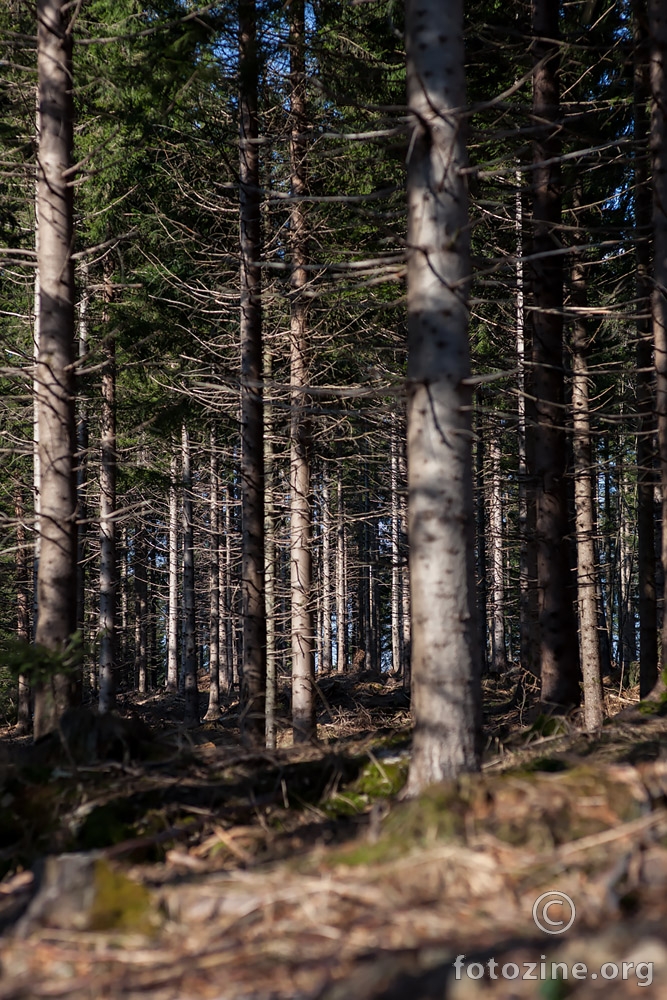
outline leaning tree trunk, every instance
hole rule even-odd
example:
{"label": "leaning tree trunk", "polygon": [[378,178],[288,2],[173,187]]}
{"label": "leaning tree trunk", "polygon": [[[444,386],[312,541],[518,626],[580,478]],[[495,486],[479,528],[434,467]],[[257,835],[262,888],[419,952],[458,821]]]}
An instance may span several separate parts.
{"label": "leaning tree trunk", "polygon": [[256,0],[239,0],[240,106],[240,264],[241,421],[242,562],[243,646],[242,730],[245,741],[255,745],[265,744],[266,633],[264,575],[264,483],[263,450],[261,275],[260,266],[260,190],[258,140],[257,92],[259,67],[256,37]]}
{"label": "leaning tree trunk", "polygon": [[[663,579],[667,580],[667,274],[667,16],[662,0],[649,0],[650,73],[652,104],[650,136],[653,182],[654,278],[652,298],[652,312],[656,377],[656,405],[660,472],[662,491],[662,539],[661,554]],[[657,686],[662,691],[667,685],[667,613],[663,613],[661,640],[662,653],[661,672]]]}
{"label": "leaning tree trunk", "polygon": [[636,378],[636,404],[639,423],[636,448],[637,476],[637,565],[639,597],[639,651],[640,697],[646,697],[654,687],[658,674],[655,529],[654,519],[655,449],[654,383],[653,348],[650,314],[651,286],[651,193],[648,165],[648,143],[649,127],[647,107],[650,92],[647,11],[645,0],[633,0],[634,70],[633,111],[634,133],[634,195],[637,321]]}
{"label": "leaning tree trunk", "polygon": [[185,706],[184,721],[188,724],[195,724],[199,722],[199,714],[197,676],[197,657],[195,615],[195,579],[191,452],[188,429],[183,425],[182,432],[183,517],[183,684],[185,696]]}
{"label": "leaning tree trunk", "polygon": [[568,547],[563,541],[569,536],[564,418],[563,324],[563,272],[559,233],[561,214],[560,142],[558,136],[561,126],[558,74],[559,58],[559,0],[533,0],[533,51],[535,62],[533,77],[533,116],[537,131],[534,147],[533,187],[532,339],[533,389],[535,400],[535,423],[533,437],[533,455],[537,497],[537,585],[539,604],[541,697],[544,705],[561,708],[577,705],[580,699],[580,677],[577,629],[573,606],[574,597]]}
{"label": "leaning tree trunk", "polygon": [[[66,17],[71,5],[63,0],[38,0],[38,93],[40,128],[37,175],[39,234],[37,260],[40,286],[39,357],[36,369],[40,476],[40,556],[38,574],[38,616],[35,641],[53,652],[64,652],[76,625],[76,499],[74,463],[76,448],[73,381],[74,339],[73,203],[71,177],[73,138],[72,69],[72,34]],[[54,728],[59,715],[70,701],[70,680],[62,673],[36,684],[34,729],[35,739]]]}
{"label": "leaning tree trunk", "polygon": [[470,273],[466,180],[467,155],[463,136],[465,95],[462,0],[407,0],[406,29],[408,105],[412,114],[408,186],[408,504],[412,605],[412,702],[416,728],[406,794],[413,795],[430,783],[479,768],[481,747],[481,678],[475,600],[471,401],[467,292]]}

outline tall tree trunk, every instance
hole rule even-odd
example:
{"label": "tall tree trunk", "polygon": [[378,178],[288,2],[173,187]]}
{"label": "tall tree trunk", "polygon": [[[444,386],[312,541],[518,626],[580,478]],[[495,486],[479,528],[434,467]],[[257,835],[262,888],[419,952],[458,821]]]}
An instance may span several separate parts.
{"label": "tall tree trunk", "polygon": [[210,436],[210,495],[209,506],[210,512],[209,539],[209,595],[210,599],[209,634],[209,698],[205,720],[217,720],[221,716],[220,701],[220,621],[219,617],[220,606],[219,517],[217,451],[215,432],[211,429]]}
{"label": "tall tree trunk", "polygon": [[173,449],[170,464],[169,509],[169,535],[168,596],[167,627],[167,668],[166,689],[170,692],[176,692],[178,688],[178,623],[179,619],[178,610],[178,500],[176,483],[178,471],[178,458],[175,448],[172,442]]}
{"label": "tall tree trunk", "polygon": [[[39,221],[38,262],[40,290],[39,357],[36,374],[39,429],[40,497],[40,555],[38,575],[38,598],[37,643],[53,651],[64,651],[76,625],[76,495],[74,469],[76,446],[72,366],[74,358],[74,275],[72,259],[73,227],[73,203],[70,171],[73,145],[72,65],[72,36],[67,19],[69,4],[64,0],[38,0],[38,83],[40,130],[38,160],[38,213]],[[59,715],[70,702],[70,680],[62,673],[35,686],[35,739],[54,728]]]}
{"label": "tall tree trunk", "polygon": [[408,169],[408,446],[410,574],[412,593],[412,702],[416,728],[406,794],[413,795],[431,783],[479,768],[481,748],[481,675],[475,600],[474,533],[471,403],[467,292],[470,273],[468,230],[468,198],[464,173],[467,160],[460,109],[465,107],[463,1],[408,0],[406,13],[407,88],[413,128]]}
{"label": "tall tree trunk", "polygon": [[[26,551],[26,535],[25,510],[22,483],[16,485],[14,502],[16,525],[15,576],[17,620],[17,639],[27,644],[30,640],[30,591],[28,573],[28,563]],[[21,673],[18,678],[18,689],[16,733],[21,734],[29,733],[31,726],[31,695],[29,679],[25,674]]]}
{"label": "tall tree trunk", "polygon": [[489,443],[491,480],[490,500],[491,568],[493,587],[493,616],[491,662],[491,671],[496,674],[504,674],[508,668],[506,646],[505,620],[504,552],[503,539],[503,514],[501,488],[501,466],[500,427],[497,427],[497,436],[492,434]]}
{"label": "tall tree trunk", "polygon": [[640,697],[645,697],[654,687],[658,674],[658,636],[656,599],[654,515],[655,453],[654,381],[655,377],[650,309],[651,293],[651,191],[648,166],[649,152],[648,147],[649,125],[647,107],[650,94],[648,36],[646,0],[633,0],[634,72],[633,107],[634,137],[634,194],[637,320],[637,348],[636,353],[637,373],[636,404],[639,423],[636,448],[637,470],[637,545],[639,604]]}
{"label": "tall tree trunk", "polygon": [[337,499],[336,559],[336,628],[337,650],[336,670],[340,674],[346,670],[347,650],[346,634],[347,630],[347,596],[345,562],[346,538],[343,499],[342,466],[339,461],[338,466]]}
{"label": "tall tree trunk", "polygon": [[194,538],[191,455],[189,435],[184,424],[182,430],[183,517],[183,668],[183,685],[185,697],[185,714],[184,719],[187,724],[197,724],[199,720],[199,705],[197,679],[197,648],[196,644]]}
{"label": "tall tree trunk", "polygon": [[290,92],[291,116],[290,155],[291,188],[290,229],[291,255],[290,381],[291,385],[290,413],[291,617],[292,654],[292,717],[294,742],[305,742],[316,736],[313,645],[314,637],[312,606],[312,533],[310,503],[311,447],[306,395],[303,391],[308,382],[307,348],[308,344],[307,310],[304,292],[307,282],[306,265],[307,223],[303,198],[307,190],[306,169],[307,157],[305,79],[305,21],[304,0],[291,0],[289,7]]}
{"label": "tall tree trunk", "polygon": [[320,668],[323,674],[330,674],[332,667],[332,609],[331,536],[332,524],[330,502],[330,484],[328,476],[328,470],[325,464],[322,473],[321,511],[322,543],[321,601],[322,615],[322,654]]}
{"label": "tall tree trunk", "polygon": [[141,523],[135,531],[134,544],[135,619],[135,661],[134,670],[138,692],[144,694],[147,690],[147,658],[148,634],[147,630],[148,608],[148,576],[146,535],[145,526]]}
{"label": "tall tree trunk", "polygon": [[116,555],[116,380],[115,337],[112,332],[107,337],[103,346],[105,360],[102,376],[102,406],[100,420],[100,439],[101,453],[100,476],[100,584],[99,607],[99,710],[101,714],[109,713],[115,704],[115,652],[117,576]]}
{"label": "tall tree trunk", "polygon": [[392,567],[391,584],[391,628],[392,672],[397,676],[401,673],[403,637],[402,633],[403,617],[401,579],[400,516],[400,498],[398,476],[398,455],[397,422],[396,414],[392,412],[390,446],[390,485],[391,497],[390,501],[391,533],[391,563]]}
{"label": "tall tree trunk", "polygon": [[[662,534],[661,557],[663,579],[667,580],[667,318],[667,17],[662,0],[649,0],[650,75],[652,102],[650,137],[653,183],[654,279],[652,298],[652,311],[656,381],[656,402],[659,460],[662,491]],[[667,685],[667,614],[663,612],[661,639],[662,660],[658,688],[663,691]]]}
{"label": "tall tree trunk", "polygon": [[240,239],[241,261],[240,272],[241,294],[240,317],[241,367],[241,436],[243,655],[242,730],[245,741],[261,746],[265,739],[266,632],[264,576],[264,495],[262,386],[262,353],[260,202],[257,94],[259,65],[256,37],[256,0],[239,0],[240,109]]}
{"label": "tall tree trunk", "polygon": [[533,0],[532,21],[534,69],[533,76],[533,119],[537,124],[537,137],[534,143],[533,193],[532,338],[533,384],[536,414],[534,434],[534,467],[537,495],[537,584],[539,603],[541,698],[544,705],[562,708],[577,705],[580,698],[577,630],[573,606],[574,597],[567,545],[563,543],[569,532],[566,484],[566,456],[564,422],[563,320],[563,275],[559,233],[561,214],[560,142],[558,137],[561,127],[559,84],[559,0]]}
{"label": "tall tree trunk", "polygon": [[[574,311],[571,348],[572,354],[573,378],[572,382],[575,516],[577,567],[577,589],[579,608],[579,633],[580,651],[583,674],[584,722],[587,731],[593,732],[601,728],[604,718],[604,702],[602,689],[597,597],[597,558],[595,546],[594,487],[596,470],[593,462],[589,402],[589,376],[587,358],[589,339],[585,315],[588,299],[583,254],[579,248],[573,252],[571,274],[571,299]],[[574,198],[575,226],[578,232],[580,222],[577,214],[582,206],[581,181],[577,181]]]}
{"label": "tall tree trunk", "polygon": [[[275,749],[277,737],[277,722],[276,715],[277,693],[276,620],[276,538],[275,492],[276,486],[274,451],[274,404],[267,399],[265,387],[264,418],[264,461],[265,517],[264,521],[265,539],[265,594],[266,616],[266,668],[265,737],[267,749]],[[264,370],[266,383],[272,378],[272,352],[268,344],[265,348]]]}

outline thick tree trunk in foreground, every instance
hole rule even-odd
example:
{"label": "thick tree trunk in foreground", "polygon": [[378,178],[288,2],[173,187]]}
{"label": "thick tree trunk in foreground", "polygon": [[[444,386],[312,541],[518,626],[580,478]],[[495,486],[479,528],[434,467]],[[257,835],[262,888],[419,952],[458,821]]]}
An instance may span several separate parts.
{"label": "thick tree trunk in foreground", "polygon": [[[308,741],[316,735],[314,684],[314,630],[311,598],[312,574],[310,487],[311,472],[309,423],[307,413],[307,399],[303,391],[308,382],[307,346],[308,339],[306,302],[303,292],[308,280],[305,269],[307,232],[304,202],[294,200],[290,210],[290,229],[292,260],[290,338],[290,448],[291,632],[292,654],[292,713],[294,742]],[[291,194],[297,200],[306,194],[306,172],[305,41],[304,0],[290,0],[290,77],[291,125],[290,148]]]}
{"label": "thick tree trunk in foreground", "polygon": [[[649,0],[650,73],[652,104],[650,136],[653,182],[654,278],[652,298],[652,310],[656,380],[656,403],[659,459],[662,494],[662,544],[661,553],[663,577],[667,581],[667,11],[662,0]],[[661,639],[662,651],[661,673],[657,686],[662,691],[667,685],[667,614],[663,614]]]}
{"label": "thick tree trunk in foreground", "polygon": [[562,708],[577,705],[580,699],[580,678],[577,630],[573,604],[574,597],[568,547],[565,541],[569,533],[566,485],[566,456],[564,422],[563,320],[563,271],[559,232],[561,221],[561,181],[558,161],[560,120],[558,72],[559,56],[559,6],[557,0],[533,0],[533,53],[535,64],[533,79],[533,117],[538,133],[534,146],[533,192],[532,335],[533,389],[535,398],[534,463],[537,497],[537,583],[539,606],[541,698],[544,705]]}
{"label": "thick tree trunk in foreground", "polygon": [[[40,291],[39,358],[36,370],[40,477],[40,556],[38,574],[38,612],[36,642],[52,651],[64,651],[76,625],[76,499],[74,465],[76,446],[72,366],[74,338],[74,274],[71,256],[73,237],[73,206],[70,170],[72,163],[73,133],[71,34],[68,30],[66,0],[38,0],[38,92],[40,127],[37,176],[39,230],[38,259]],[[70,701],[70,680],[61,674],[36,684],[34,729],[35,739],[54,728],[59,715]]]}
{"label": "thick tree trunk in foreground", "polygon": [[470,271],[466,182],[462,171],[467,165],[462,119],[457,113],[465,104],[462,1],[407,0],[406,25],[408,104],[413,114],[408,179],[408,386],[408,505],[412,610],[412,696],[415,730],[407,794],[414,795],[430,783],[479,768],[481,745],[481,685],[475,595],[471,403],[469,354],[467,292]]}
{"label": "thick tree trunk in foreground", "polygon": [[264,745],[265,739],[266,632],[264,577],[264,495],[262,387],[262,336],[260,246],[260,200],[257,103],[258,65],[255,0],[239,0],[240,100],[240,270],[241,292],[240,316],[241,368],[241,439],[243,651],[242,730],[245,741],[255,745]]}

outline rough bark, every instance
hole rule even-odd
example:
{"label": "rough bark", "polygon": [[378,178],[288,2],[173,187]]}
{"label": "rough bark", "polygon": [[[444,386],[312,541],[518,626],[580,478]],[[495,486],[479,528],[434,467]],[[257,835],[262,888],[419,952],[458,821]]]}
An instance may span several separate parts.
{"label": "rough bark", "polygon": [[[36,370],[40,477],[40,553],[38,575],[38,611],[36,642],[52,651],[64,651],[76,626],[76,494],[74,468],[76,445],[72,367],[74,356],[74,275],[72,259],[73,227],[73,202],[70,171],[72,164],[73,132],[71,37],[67,16],[70,5],[63,0],[38,0],[38,90],[40,129],[37,174],[37,191],[39,224],[38,261],[40,291],[39,358]],[[58,717],[70,702],[70,680],[59,674],[36,685],[34,731],[35,739],[54,728]]]}
{"label": "rough bark", "polygon": [[183,424],[182,431],[183,522],[183,660],[182,667],[185,702],[184,721],[188,724],[197,724],[199,720],[199,705],[197,679],[197,661],[195,603],[194,525],[193,514],[191,452],[188,429]]}
{"label": "rough bark", "polygon": [[170,467],[169,508],[169,543],[167,633],[167,668],[166,687],[168,691],[175,692],[178,688],[178,500],[176,483],[178,472],[178,457],[175,449],[171,456]]}
{"label": "rough bark", "polygon": [[560,708],[578,705],[580,697],[580,678],[577,630],[573,606],[574,596],[568,549],[564,542],[569,533],[566,481],[566,456],[564,422],[563,317],[563,271],[558,230],[561,222],[561,181],[559,164],[561,119],[558,76],[559,60],[559,0],[533,0],[532,16],[534,70],[533,75],[533,117],[537,133],[534,145],[533,173],[532,322],[533,393],[535,397],[534,472],[536,496],[537,585],[539,605],[541,697],[545,705]]}
{"label": "rough bark", "polygon": [[[587,357],[589,342],[585,313],[587,302],[587,290],[583,254],[578,250],[573,253],[571,272],[571,299],[574,310],[571,346],[573,374],[572,383],[575,514],[577,566],[577,590],[579,609],[579,634],[580,652],[583,675],[584,723],[587,731],[592,732],[601,728],[604,718],[604,703],[602,687],[597,598],[597,557],[595,543],[594,491],[596,471],[593,461],[589,399],[589,377]],[[575,194],[575,213],[580,207],[581,195],[578,185]],[[575,227],[580,224],[575,216]]]}
{"label": "rough bark", "polygon": [[406,794],[413,795],[430,783],[479,768],[481,747],[481,676],[475,600],[471,403],[467,297],[470,273],[467,192],[463,169],[468,165],[461,116],[456,112],[465,106],[462,0],[443,3],[408,0],[406,11],[407,82],[412,131],[408,169],[408,507],[412,604],[412,701],[416,728]]}
{"label": "rough bark", "polygon": [[[656,373],[656,405],[663,530],[661,548],[663,579],[667,579],[667,458],[667,11],[662,0],[649,0],[650,75],[652,104],[650,142],[653,182],[654,282],[652,297],[652,313],[655,369]],[[661,637],[661,675],[658,680],[659,688],[664,689],[666,684],[665,671],[667,664],[667,614],[663,614]]]}
{"label": "rough bark", "polygon": [[103,346],[105,357],[102,379],[102,403],[100,419],[100,558],[99,631],[99,710],[102,715],[111,711],[115,704],[115,665],[117,567],[116,562],[116,381],[115,338],[111,332],[107,337]]}
{"label": "rough bark", "polygon": [[244,741],[261,746],[265,740],[266,637],[264,572],[264,495],[262,385],[262,352],[260,203],[257,100],[258,66],[255,0],[239,0],[240,140],[240,263],[241,425],[242,557],[243,651],[242,730]]}
{"label": "rough bark", "polygon": [[654,488],[655,480],[655,426],[654,403],[655,377],[650,310],[651,290],[651,191],[648,166],[649,153],[648,146],[649,124],[647,109],[650,91],[647,12],[645,0],[633,0],[634,69],[633,110],[634,134],[634,191],[637,321],[637,361],[636,404],[639,421],[636,449],[637,471],[637,536],[640,685],[640,697],[645,697],[654,687],[658,674],[658,642],[655,566]]}

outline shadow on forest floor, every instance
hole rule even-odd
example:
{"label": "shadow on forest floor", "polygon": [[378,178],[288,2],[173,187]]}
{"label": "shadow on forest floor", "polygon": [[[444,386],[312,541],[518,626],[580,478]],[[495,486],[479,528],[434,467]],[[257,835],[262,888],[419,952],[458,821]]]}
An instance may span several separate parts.
{"label": "shadow on forest floor", "polygon": [[[120,744],[119,759],[91,762],[89,734],[80,754],[73,739],[67,754],[58,743],[34,747],[6,732],[0,736],[0,961],[0,1000],[42,997],[360,1000],[597,997],[665,996],[667,988],[667,719],[628,707],[593,737],[580,732],[576,716],[560,719],[540,716],[533,687],[510,678],[486,681],[487,745],[483,773],[432,789],[414,803],[397,799],[407,773],[410,741],[408,702],[397,681],[366,674],[321,679],[317,746],[290,747],[285,725],[276,752],[249,752],[239,744],[237,705],[231,704],[221,720],[186,729],[173,723],[183,708],[177,695],[127,699],[120,713],[132,714],[136,743]],[[532,916],[535,900],[552,890],[566,894],[577,908],[571,928],[563,936],[541,932]],[[608,710],[617,714],[624,701],[608,692]],[[573,964],[586,963],[589,975],[572,978]],[[564,913],[562,897],[547,911],[554,919]],[[452,964],[464,954],[459,975]],[[563,963],[552,977],[551,962]]]}

